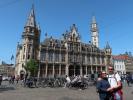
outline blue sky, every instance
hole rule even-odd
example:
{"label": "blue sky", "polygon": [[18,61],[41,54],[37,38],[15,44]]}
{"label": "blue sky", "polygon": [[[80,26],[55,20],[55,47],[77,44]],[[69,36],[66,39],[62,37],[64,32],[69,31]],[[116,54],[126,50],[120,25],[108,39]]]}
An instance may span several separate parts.
{"label": "blue sky", "polygon": [[61,38],[63,32],[70,29],[71,24],[76,24],[77,27],[80,34],[82,38],[81,40],[87,44],[90,40],[91,35],[90,34],[90,29],[91,19],[94,14],[98,23],[100,43],[100,48],[104,48],[106,44],[107,40],[112,48],[112,54],[118,54],[123,53],[126,51],[133,51],[133,44],[132,46],[133,40],[133,7],[133,0],[1,0],[0,5],[0,59],[3,60],[8,63],[13,63],[16,61],[11,61],[11,57],[12,53],[15,57],[16,52],[16,48],[17,42],[21,42],[21,36],[24,29],[24,26],[26,22],[33,3],[34,3],[37,23],[38,22],[40,24],[41,30],[41,41],[43,41],[45,37],[45,33],[47,32],[49,37],[51,35],[56,38]]}

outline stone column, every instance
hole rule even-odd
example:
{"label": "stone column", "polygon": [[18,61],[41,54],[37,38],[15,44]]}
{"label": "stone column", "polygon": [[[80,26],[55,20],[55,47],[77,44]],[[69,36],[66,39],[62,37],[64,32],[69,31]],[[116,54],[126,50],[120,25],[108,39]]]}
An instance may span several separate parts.
{"label": "stone column", "polygon": [[53,74],[52,72],[53,78],[55,73],[54,63],[53,66]]}
{"label": "stone column", "polygon": [[102,66],[100,66],[100,71],[102,71]]}
{"label": "stone column", "polygon": [[97,68],[98,66],[96,64],[96,71],[97,73]]}
{"label": "stone column", "polygon": [[95,60],[96,66],[98,63],[97,59],[98,59],[95,55]]}
{"label": "stone column", "polygon": [[83,72],[83,66],[81,64],[80,69],[80,75],[82,76],[83,75],[82,70]]}
{"label": "stone column", "polygon": [[100,56],[100,66],[102,63],[102,58]]}
{"label": "stone column", "polygon": [[61,76],[61,63],[59,66],[59,76]]}
{"label": "stone column", "polygon": [[67,75],[69,75],[68,64],[66,64],[66,66],[65,70],[66,68],[65,73]]}
{"label": "stone column", "polygon": [[91,74],[95,72],[94,71],[92,67],[92,65],[90,66],[91,68]]}
{"label": "stone column", "polygon": [[75,64],[74,67],[74,78],[76,76],[75,73]]}
{"label": "stone column", "polygon": [[88,74],[87,69],[87,65],[86,68],[86,76]]}
{"label": "stone column", "polygon": [[92,65],[92,56],[90,56],[90,65]]}
{"label": "stone column", "polygon": [[47,77],[47,76],[48,64],[46,63],[45,73],[45,77]]}

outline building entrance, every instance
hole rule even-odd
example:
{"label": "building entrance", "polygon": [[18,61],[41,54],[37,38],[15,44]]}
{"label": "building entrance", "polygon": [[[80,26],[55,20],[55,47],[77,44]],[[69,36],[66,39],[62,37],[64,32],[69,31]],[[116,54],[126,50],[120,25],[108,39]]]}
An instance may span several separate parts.
{"label": "building entrance", "polygon": [[78,65],[76,66],[75,67],[75,73],[76,77],[78,75],[80,75],[80,66]]}
{"label": "building entrance", "polygon": [[80,75],[80,66],[78,65],[70,65],[69,68],[69,76],[75,76]]}
{"label": "building entrance", "polygon": [[25,73],[22,69],[20,72],[20,79],[23,80],[24,78]]}

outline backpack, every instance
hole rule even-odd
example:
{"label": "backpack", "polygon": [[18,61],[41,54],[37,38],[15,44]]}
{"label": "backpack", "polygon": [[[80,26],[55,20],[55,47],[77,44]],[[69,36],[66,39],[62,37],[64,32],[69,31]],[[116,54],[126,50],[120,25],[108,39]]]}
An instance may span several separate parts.
{"label": "backpack", "polygon": [[[121,81],[120,82],[121,86],[115,90],[113,92],[113,97],[114,99],[112,100],[115,100],[117,98],[116,94],[119,95],[119,96],[122,100],[123,90],[122,92],[123,85]],[[118,85],[117,77],[116,79],[116,74],[112,75],[115,77],[110,77],[110,78],[114,78]],[[107,77],[109,78],[109,76]]]}
{"label": "backpack", "polygon": [[[113,77],[109,77],[109,75],[107,76],[108,80],[110,78],[114,78],[117,84],[118,82],[116,76],[116,74],[114,74]],[[121,85],[121,90],[123,88],[123,84],[122,81],[120,81]]]}

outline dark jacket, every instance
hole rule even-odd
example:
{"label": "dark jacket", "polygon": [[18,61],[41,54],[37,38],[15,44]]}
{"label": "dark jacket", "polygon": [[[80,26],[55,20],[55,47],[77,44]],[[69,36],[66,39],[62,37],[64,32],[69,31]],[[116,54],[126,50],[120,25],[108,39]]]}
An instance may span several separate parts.
{"label": "dark jacket", "polygon": [[108,82],[107,78],[103,78],[105,79],[101,79],[101,80],[97,82],[97,86],[96,87],[98,91],[100,99],[101,100],[109,100],[108,96],[109,98],[109,92],[108,94],[107,90],[110,86],[109,82]]}

